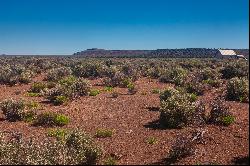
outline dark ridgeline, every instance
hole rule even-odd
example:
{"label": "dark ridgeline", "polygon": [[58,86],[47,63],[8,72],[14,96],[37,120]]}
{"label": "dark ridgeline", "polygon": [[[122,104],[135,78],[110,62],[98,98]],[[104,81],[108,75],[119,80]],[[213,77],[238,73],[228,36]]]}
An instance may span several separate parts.
{"label": "dark ridgeline", "polygon": [[[151,57],[170,58],[215,58],[218,53],[218,49],[197,48],[176,49],[167,49],[147,50],[109,50],[93,48],[94,49],[88,49],[84,51],[78,52],[73,54],[73,56],[78,57]],[[237,54],[241,54],[247,57],[248,59],[249,55],[249,49],[232,49],[235,50]]]}
{"label": "dark ridgeline", "polygon": [[74,56],[87,57],[119,57],[126,57],[143,56],[151,55],[149,54],[153,51],[151,50],[109,50],[93,48],[94,49],[88,49],[84,51],[78,52],[73,54]]}

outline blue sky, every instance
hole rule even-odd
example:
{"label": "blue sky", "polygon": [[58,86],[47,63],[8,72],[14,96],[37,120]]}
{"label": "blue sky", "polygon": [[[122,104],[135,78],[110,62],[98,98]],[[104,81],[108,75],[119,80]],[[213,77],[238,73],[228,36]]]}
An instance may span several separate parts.
{"label": "blue sky", "polygon": [[89,48],[120,49],[146,49],[171,48],[248,48],[249,42],[249,23],[248,19],[249,8],[249,4],[248,0],[0,0],[0,54],[69,54]]}

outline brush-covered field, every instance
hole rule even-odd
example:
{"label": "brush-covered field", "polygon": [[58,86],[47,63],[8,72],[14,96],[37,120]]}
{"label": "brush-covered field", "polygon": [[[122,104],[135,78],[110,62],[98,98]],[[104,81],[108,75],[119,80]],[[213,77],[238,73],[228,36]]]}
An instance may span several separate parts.
{"label": "brush-covered field", "polygon": [[194,165],[221,164],[247,164],[249,159],[249,69],[248,61],[242,60],[192,59],[159,59],[133,58],[129,59],[121,58],[80,58],[58,57],[0,57],[0,164],[101,164],[105,165],[134,164],[190,164]]}

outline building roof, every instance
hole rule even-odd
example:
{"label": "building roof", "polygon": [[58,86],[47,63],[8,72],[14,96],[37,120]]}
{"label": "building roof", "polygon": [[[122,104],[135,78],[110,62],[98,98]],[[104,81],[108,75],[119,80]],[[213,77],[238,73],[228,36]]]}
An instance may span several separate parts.
{"label": "building roof", "polygon": [[219,49],[220,54],[223,55],[237,55],[234,50],[221,50]]}

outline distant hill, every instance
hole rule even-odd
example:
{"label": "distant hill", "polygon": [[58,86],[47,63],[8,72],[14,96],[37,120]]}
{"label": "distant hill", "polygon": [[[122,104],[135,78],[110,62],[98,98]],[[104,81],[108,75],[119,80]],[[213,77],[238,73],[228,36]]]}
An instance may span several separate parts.
{"label": "distant hill", "polygon": [[93,48],[94,49],[88,49],[84,51],[78,52],[73,54],[74,56],[93,57],[124,57],[142,56],[148,55],[153,51],[151,50],[109,50]]}
{"label": "distant hill", "polygon": [[[73,54],[73,56],[78,57],[153,57],[172,58],[214,58],[218,52],[218,49],[197,48],[176,49],[167,49],[147,50],[108,50],[102,49],[95,48],[91,49],[88,49],[84,51],[78,52]],[[249,55],[249,49],[232,49],[238,54],[245,55],[248,59]]]}

